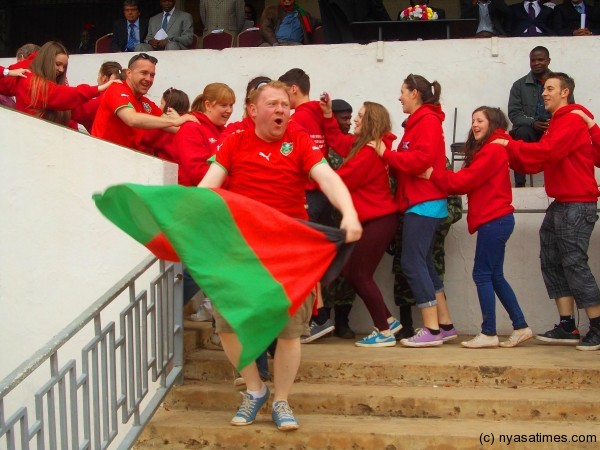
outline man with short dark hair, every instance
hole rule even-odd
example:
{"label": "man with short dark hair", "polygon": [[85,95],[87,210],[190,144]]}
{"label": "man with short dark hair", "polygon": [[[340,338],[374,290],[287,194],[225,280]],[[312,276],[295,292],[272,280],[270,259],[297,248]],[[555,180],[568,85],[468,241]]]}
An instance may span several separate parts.
{"label": "man with short dark hair", "polygon": [[[514,82],[510,92],[508,104],[508,115],[513,127],[510,133],[513,138],[527,142],[537,142],[548,127],[550,115],[545,108],[542,95],[545,79],[550,72],[549,68],[550,58],[548,49],[540,45],[531,50],[529,55],[530,67],[530,73]],[[515,187],[524,187],[526,183],[526,176],[515,171],[514,175]]]}
{"label": "man with short dark hair", "polygon": [[141,52],[130,59],[126,73],[126,80],[122,83],[113,83],[104,93],[92,127],[92,136],[98,137],[122,146],[138,150],[145,129],[163,129],[174,133],[186,121],[198,121],[191,115],[175,116],[163,115],[163,110],[145,96],[153,84],[156,72],[157,58]]}
{"label": "man with short dark hair", "polygon": [[125,0],[123,3],[123,11],[124,17],[115,21],[113,25],[113,34],[110,48],[112,52],[130,52],[134,51],[136,46],[145,40],[148,30],[148,19],[141,17],[141,12],[139,8],[138,0]]}
{"label": "man with short dark hair", "polygon": [[[591,142],[587,126],[582,119],[570,111],[581,110],[591,118],[591,112],[573,101],[574,80],[564,73],[551,73],[546,76],[543,94],[545,107],[552,116],[549,126],[539,142],[509,141],[503,138],[493,141],[507,147],[510,165],[521,172],[532,173],[544,172],[544,183],[547,195],[554,199],[547,209],[540,231],[540,250],[541,270],[549,297],[555,299],[560,318],[559,324],[550,330],[535,337],[541,341],[575,346],[579,350],[600,350],[600,291],[588,263],[589,240],[597,218],[597,199],[600,195],[594,172],[594,162],[595,150]],[[581,309],[585,309],[590,322],[589,331],[582,340],[574,318],[574,303]]]}

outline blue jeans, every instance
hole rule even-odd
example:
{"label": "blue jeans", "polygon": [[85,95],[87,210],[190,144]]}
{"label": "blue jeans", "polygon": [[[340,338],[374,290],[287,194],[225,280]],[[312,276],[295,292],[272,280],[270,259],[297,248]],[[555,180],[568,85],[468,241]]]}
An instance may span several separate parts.
{"label": "blue jeans", "polygon": [[407,212],[404,217],[402,236],[402,243],[401,266],[419,308],[424,308],[438,305],[435,294],[443,290],[443,284],[434,266],[433,257],[434,238],[438,225],[442,219],[427,217]]}
{"label": "blue jeans", "polygon": [[496,335],[495,295],[497,295],[501,303],[509,315],[514,329],[526,328],[527,324],[514,292],[504,276],[503,267],[506,243],[514,230],[515,222],[513,214],[511,213],[480,226],[478,231],[473,273],[473,279],[476,285],[483,318],[482,333],[491,336]]}

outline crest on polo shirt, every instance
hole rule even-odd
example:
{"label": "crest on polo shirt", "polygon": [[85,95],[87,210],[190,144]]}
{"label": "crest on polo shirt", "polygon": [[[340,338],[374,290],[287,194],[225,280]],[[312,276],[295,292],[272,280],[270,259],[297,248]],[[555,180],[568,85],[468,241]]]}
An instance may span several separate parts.
{"label": "crest on polo shirt", "polygon": [[402,149],[405,150],[405,149],[409,149],[410,141],[403,141],[401,145],[402,145]]}
{"label": "crest on polo shirt", "polygon": [[284,142],[281,147],[280,151],[284,156],[288,156],[293,150],[293,144],[289,142]]}
{"label": "crest on polo shirt", "polygon": [[142,105],[146,113],[150,113],[152,112],[152,108],[150,104],[145,102],[142,102]]}

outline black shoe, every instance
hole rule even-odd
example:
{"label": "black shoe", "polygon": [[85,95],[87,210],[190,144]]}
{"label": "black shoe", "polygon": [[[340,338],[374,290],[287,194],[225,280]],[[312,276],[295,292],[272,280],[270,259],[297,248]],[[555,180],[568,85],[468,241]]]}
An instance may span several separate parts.
{"label": "black shoe", "polygon": [[334,331],[334,335],[337,337],[344,339],[355,339],[356,337],[355,332],[351,329],[349,327],[337,326],[336,324],[336,327]]}
{"label": "black shoe", "polygon": [[600,350],[600,329],[595,327],[590,327],[588,332],[579,345],[575,346],[577,350],[589,351]]}
{"label": "black shoe", "polygon": [[541,341],[566,345],[578,345],[580,341],[580,334],[578,329],[576,329],[571,332],[566,331],[561,324],[557,324],[553,329],[541,334],[535,336],[536,339]]}
{"label": "black shoe", "polygon": [[410,328],[405,327],[400,330],[395,336],[397,342],[398,342],[403,339],[407,339],[415,335],[415,331],[412,327]]}

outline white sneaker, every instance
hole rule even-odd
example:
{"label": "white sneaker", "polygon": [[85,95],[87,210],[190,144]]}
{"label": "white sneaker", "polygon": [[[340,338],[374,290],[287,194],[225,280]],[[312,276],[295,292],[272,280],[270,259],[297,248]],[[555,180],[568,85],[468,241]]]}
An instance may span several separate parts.
{"label": "white sneaker", "polygon": [[502,347],[507,348],[511,348],[516,346],[521,343],[533,338],[533,332],[528,326],[527,328],[516,330],[514,330],[507,340],[498,344]]}
{"label": "white sneaker", "polygon": [[499,343],[499,340],[497,336],[488,336],[484,334],[480,333],[472,339],[468,341],[461,342],[461,345],[466,348],[489,348],[498,347]]}

